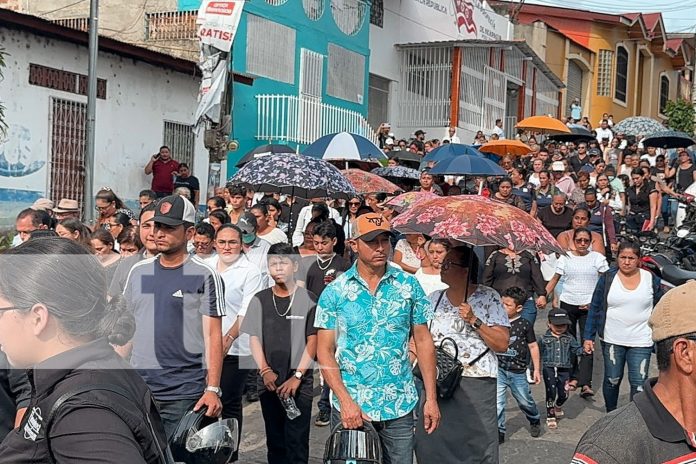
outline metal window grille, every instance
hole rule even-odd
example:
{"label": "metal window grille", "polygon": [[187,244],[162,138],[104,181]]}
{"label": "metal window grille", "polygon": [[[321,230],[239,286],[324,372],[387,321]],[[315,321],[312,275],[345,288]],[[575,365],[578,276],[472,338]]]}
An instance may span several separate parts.
{"label": "metal window grille", "polygon": [[481,129],[486,133],[490,133],[495,125],[496,119],[504,119],[505,115],[506,105],[507,80],[505,74],[497,70],[490,67],[485,67],[484,72],[484,86],[483,115],[481,121]]}
{"label": "metal window grille", "polygon": [[401,56],[401,84],[400,113],[399,117],[400,125],[406,127],[429,127],[444,126],[449,123],[451,76],[452,47],[421,47],[409,49],[403,49]]}
{"label": "metal window grille", "polygon": [[667,76],[663,75],[660,79],[660,84],[659,107],[659,113],[664,115],[665,108],[667,103],[669,99],[670,81]]}
{"label": "metal window grille", "polygon": [[537,100],[536,113],[538,115],[551,115],[552,117],[556,117],[558,109],[558,90],[551,80],[540,72],[537,72],[537,77],[536,96]]}
{"label": "metal window grille", "polygon": [[488,62],[488,50],[484,48],[464,48],[462,51],[462,64],[460,70],[460,98],[458,103],[459,121],[459,125],[466,130],[475,132],[479,131],[483,112],[483,97],[485,77],[483,72]]}
{"label": "metal window grille", "polygon": [[295,79],[295,49],[296,33],[295,29],[283,25],[258,16],[249,14],[247,22],[247,38],[246,49],[247,73],[269,78],[278,81],[293,84]]}
{"label": "metal window grille", "polygon": [[323,60],[324,56],[318,53],[302,48],[301,53],[300,82],[300,93],[304,96],[320,98],[322,94],[323,72]]}
{"label": "metal window grille", "polygon": [[628,52],[625,47],[619,46],[617,49],[617,62],[616,73],[615,94],[615,98],[626,103],[628,74]]}
{"label": "metal window grille", "polygon": [[52,20],[50,21],[54,23],[66,27],[86,32],[89,31],[89,17],[77,17],[75,18],[65,18]]}
{"label": "metal window grille", "polygon": [[614,52],[611,50],[600,50],[598,58],[597,81],[597,95],[603,97],[609,97],[611,94],[611,84],[612,72],[613,56]]}
{"label": "metal window grille", "polygon": [[504,50],[504,56],[505,64],[504,62],[505,73],[521,81],[523,80],[523,71],[524,55],[515,47],[513,47],[512,50]]}
{"label": "metal window grille", "polygon": [[282,5],[288,1],[286,0],[266,0],[267,3],[273,6],[278,6]]}
{"label": "metal window grille", "polygon": [[50,177],[49,185],[50,198],[57,202],[61,199],[66,198],[77,200],[81,209],[84,204],[84,180],[85,172],[84,168],[86,135],[86,104],[58,98],[51,98],[50,124],[51,130]]}
{"label": "metal window grille", "polygon": [[372,0],[370,7],[370,23],[374,25],[379,27],[383,27],[384,13],[384,0]]}
{"label": "metal window grille", "polygon": [[324,0],[302,0],[304,10],[306,15],[309,19],[314,21],[318,20],[323,16],[324,10]]}
{"label": "metal window grille", "polygon": [[[87,76],[80,74],[68,71],[35,64],[31,63],[29,70],[29,84],[61,91],[82,95],[87,95]],[[106,99],[107,81],[103,79],[97,79],[97,98],[102,99]]]}
{"label": "metal window grille", "polygon": [[146,40],[151,41],[186,40],[192,40],[197,38],[197,10],[189,11],[174,11],[150,13],[146,13],[145,18],[145,23],[146,31],[145,36]]}
{"label": "metal window grille", "polygon": [[193,172],[193,164],[195,148],[195,134],[193,131],[193,126],[186,124],[169,121],[164,121],[163,144],[170,148],[172,158],[181,163],[186,163]]}
{"label": "metal window grille", "polygon": [[381,123],[389,121],[389,98],[390,80],[384,78],[376,75],[370,74],[369,79],[368,108],[368,121],[372,127],[379,127]]}
{"label": "metal window grille", "polygon": [[363,104],[365,77],[365,56],[364,56],[329,42],[328,49],[328,54],[327,69],[328,73],[327,88],[327,94],[338,98],[360,104]]}
{"label": "metal window grille", "polygon": [[331,0],[331,7],[332,15],[336,24],[341,31],[348,35],[355,35],[361,30],[369,7],[365,0]]}

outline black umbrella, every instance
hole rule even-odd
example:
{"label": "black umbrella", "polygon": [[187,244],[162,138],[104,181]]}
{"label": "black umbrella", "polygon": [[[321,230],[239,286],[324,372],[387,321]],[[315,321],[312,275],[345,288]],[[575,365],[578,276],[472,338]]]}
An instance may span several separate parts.
{"label": "black umbrella", "polygon": [[422,156],[412,152],[408,150],[403,150],[401,151],[391,151],[389,154],[389,158],[398,158],[399,162],[404,165],[411,168],[418,169],[423,158]]}
{"label": "black umbrella", "polygon": [[665,130],[653,133],[646,137],[642,142],[645,147],[651,146],[658,148],[685,148],[690,146],[696,144],[693,138],[687,134],[683,132],[668,130]]}
{"label": "black umbrella", "polygon": [[567,142],[588,141],[595,140],[595,136],[586,128],[580,125],[573,124],[568,126],[572,133],[566,134],[560,134],[550,135],[548,138],[552,140],[563,142]]}
{"label": "black umbrella", "polygon": [[235,166],[239,169],[249,162],[255,159],[272,154],[283,153],[296,153],[296,150],[287,145],[279,144],[266,144],[253,149],[248,152],[239,160]]}

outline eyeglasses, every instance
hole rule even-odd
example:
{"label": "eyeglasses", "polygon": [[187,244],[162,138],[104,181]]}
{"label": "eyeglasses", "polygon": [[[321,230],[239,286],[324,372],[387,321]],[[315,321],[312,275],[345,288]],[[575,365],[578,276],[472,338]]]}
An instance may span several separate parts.
{"label": "eyeglasses", "polygon": [[218,240],[214,243],[219,247],[222,248],[239,246],[240,245],[240,241],[234,240],[224,241],[226,240]]}
{"label": "eyeglasses", "polygon": [[100,211],[108,209],[111,205],[111,203],[108,204],[110,205],[104,206],[95,206],[95,210]]}
{"label": "eyeglasses", "polygon": [[578,238],[574,240],[576,244],[577,243],[590,243],[591,241],[591,239],[585,238]]}
{"label": "eyeglasses", "polygon": [[16,309],[20,309],[22,308],[14,307],[0,307],[0,312],[16,310]]}

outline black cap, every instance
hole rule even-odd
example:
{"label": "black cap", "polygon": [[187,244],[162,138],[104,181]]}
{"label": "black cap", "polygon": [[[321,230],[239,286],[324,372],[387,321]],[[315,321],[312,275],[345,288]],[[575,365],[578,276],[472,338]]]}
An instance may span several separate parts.
{"label": "black cap", "polygon": [[601,155],[601,151],[600,150],[596,148],[593,148],[589,150],[588,153],[589,156],[599,156]]}
{"label": "black cap", "polygon": [[178,226],[187,223],[195,224],[196,220],[196,210],[192,203],[180,195],[172,195],[162,198],[159,202],[155,210],[155,214],[153,220],[155,223],[159,223],[171,226]]}
{"label": "black cap", "polygon": [[552,309],[549,313],[548,317],[549,323],[556,325],[569,325],[572,324],[566,311],[562,309]]}
{"label": "black cap", "polygon": [[422,130],[418,130],[413,134],[416,136],[425,135],[426,133],[426,132]]}

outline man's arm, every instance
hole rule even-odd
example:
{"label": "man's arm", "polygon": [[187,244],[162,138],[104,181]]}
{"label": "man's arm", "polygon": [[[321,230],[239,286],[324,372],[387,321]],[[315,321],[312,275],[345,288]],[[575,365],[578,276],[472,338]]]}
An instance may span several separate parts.
{"label": "man's arm", "polygon": [[335,358],[336,346],[336,334],[335,330],[323,329],[319,329],[317,336],[317,358],[320,365],[322,375],[325,381],[336,396],[340,404],[341,417],[343,426],[347,429],[356,429],[361,427],[364,420],[370,421],[370,418],[364,414],[358,405],[349,394],[343,382],[338,364]]}
{"label": "man's arm", "polygon": [[153,166],[154,162],[158,159],[158,154],[154,154],[150,159],[146,165],[144,169],[145,175],[149,175],[153,173]]}
{"label": "man's arm", "polygon": [[435,349],[432,336],[426,324],[413,324],[412,329],[413,337],[415,344],[419,367],[422,374],[426,397],[423,409],[425,431],[429,434],[436,430],[440,421],[440,412],[437,404],[436,369],[436,362]]}
{"label": "man's arm", "polygon": [[[217,316],[207,316],[203,315],[203,330],[205,346],[205,358],[207,370],[207,386],[215,387],[219,387],[222,367],[222,318]],[[213,392],[205,391],[195,406],[194,411],[198,410],[204,406],[208,407],[205,415],[209,417],[215,417],[219,416],[222,410],[222,405],[219,397]]]}

